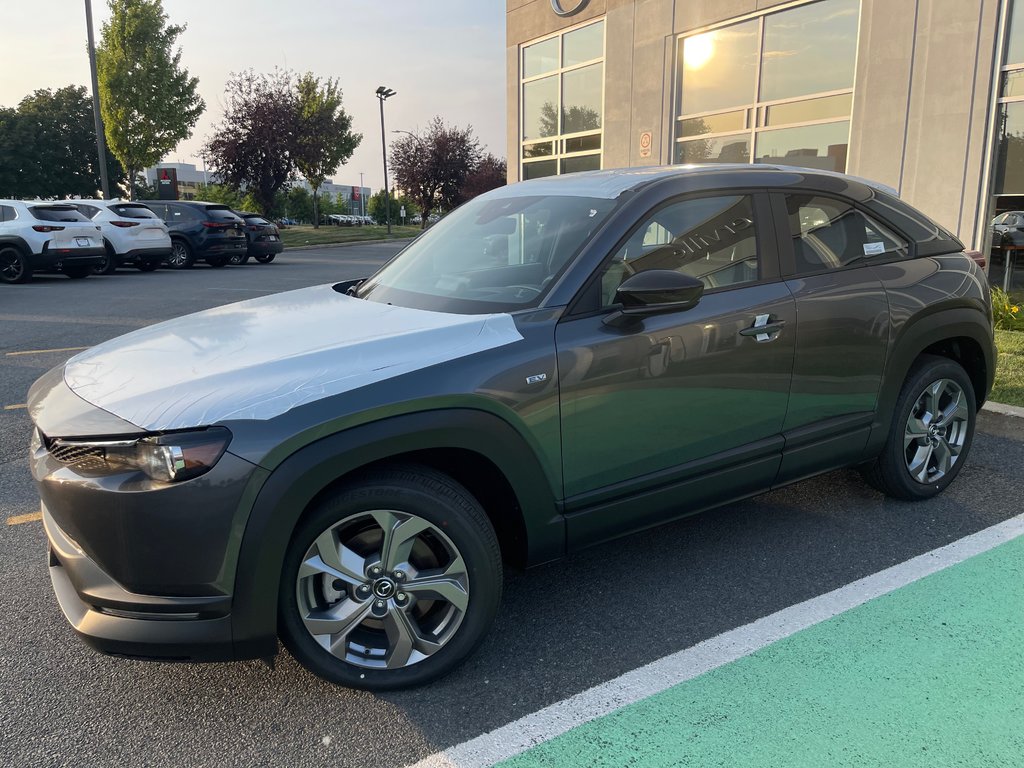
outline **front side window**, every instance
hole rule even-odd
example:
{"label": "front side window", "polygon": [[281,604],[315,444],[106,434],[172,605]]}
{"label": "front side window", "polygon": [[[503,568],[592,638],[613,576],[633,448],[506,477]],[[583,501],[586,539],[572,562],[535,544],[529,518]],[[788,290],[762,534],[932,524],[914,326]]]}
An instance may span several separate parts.
{"label": "front side window", "polygon": [[791,165],[837,171],[846,171],[859,19],[859,0],[821,0],[682,38],[678,44],[675,141],[675,163],[750,162]]}
{"label": "front side window", "polygon": [[468,314],[518,310],[537,306],[557,277],[605,219],[615,204],[613,200],[568,196],[523,195],[494,199],[476,198],[441,220],[359,288],[359,298],[420,309]]}
{"label": "front side window", "polygon": [[846,201],[811,195],[786,195],[786,208],[793,245],[796,274],[807,274],[853,266],[865,265],[885,259],[902,258],[908,255],[908,244],[893,232]]}
{"label": "front side window", "polygon": [[646,218],[632,233],[625,244],[616,252],[601,278],[602,306],[609,307],[615,303],[615,293],[621,283],[633,274],[653,269],[678,271],[701,280],[707,290],[737,286],[758,281],[761,271],[752,201],[748,194],[683,200],[658,209]]}
{"label": "front side window", "polygon": [[559,174],[601,169],[604,69],[604,21],[597,22],[523,47],[521,51],[521,179],[526,180]]}

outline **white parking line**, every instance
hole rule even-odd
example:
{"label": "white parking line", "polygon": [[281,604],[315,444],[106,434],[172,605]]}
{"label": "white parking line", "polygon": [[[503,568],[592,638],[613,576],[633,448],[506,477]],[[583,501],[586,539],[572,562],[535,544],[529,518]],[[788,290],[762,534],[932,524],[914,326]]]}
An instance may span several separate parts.
{"label": "white parking line", "polygon": [[807,628],[1018,537],[1024,534],[1023,514],[812,599],[802,602],[663,658],[444,751],[429,756],[414,764],[411,768],[482,768],[510,758],[579,726],[741,658]]}

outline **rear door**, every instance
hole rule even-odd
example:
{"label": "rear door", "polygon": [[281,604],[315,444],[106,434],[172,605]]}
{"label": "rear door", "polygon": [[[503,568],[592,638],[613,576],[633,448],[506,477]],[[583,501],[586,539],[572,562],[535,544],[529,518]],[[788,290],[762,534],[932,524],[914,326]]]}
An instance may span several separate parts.
{"label": "rear door", "polygon": [[780,250],[786,282],[797,304],[796,350],[792,389],[784,427],[787,454],[779,475],[780,483],[859,459],[864,449],[878,398],[887,351],[890,319],[887,295],[873,265],[895,257],[907,256],[907,242],[849,200],[812,192],[772,194],[778,228],[783,234]]}

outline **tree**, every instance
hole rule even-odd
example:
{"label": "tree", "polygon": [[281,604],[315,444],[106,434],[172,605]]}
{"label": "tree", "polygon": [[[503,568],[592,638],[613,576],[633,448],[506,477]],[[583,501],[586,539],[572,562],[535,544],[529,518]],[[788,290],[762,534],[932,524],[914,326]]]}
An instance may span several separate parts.
{"label": "tree", "polygon": [[[418,211],[418,207],[413,200],[405,196],[396,197],[392,194],[390,207],[391,213],[390,222],[395,223],[400,221],[400,213],[403,205],[406,209],[406,218],[410,220]],[[386,211],[384,190],[380,190],[369,198],[367,205],[367,213],[377,224],[384,224],[386,220],[385,215]]]}
{"label": "tree", "polygon": [[[124,168],[128,178],[133,181],[140,171],[158,162],[181,141],[188,138],[205,108],[204,102],[197,94],[198,80],[181,67],[181,50],[174,48],[175,42],[186,27],[168,24],[160,0],[109,0],[110,18],[103,26],[96,56],[101,111],[108,146]],[[133,196],[133,184],[129,184],[128,195]]]}
{"label": "tree", "polygon": [[[95,197],[100,187],[100,182],[96,148],[96,137],[90,97],[82,86],[68,86],[55,91],[41,89],[24,98],[16,109],[0,109],[0,196],[58,198],[73,196]],[[108,152],[107,163],[112,178],[119,183],[124,176],[120,165]]]}
{"label": "tree", "polygon": [[390,160],[397,186],[406,192],[420,208],[423,218],[422,227],[426,227],[428,214],[439,206],[447,211],[463,202],[462,190],[465,179],[476,166],[481,156],[481,149],[471,127],[461,128],[446,126],[440,117],[434,117],[423,136],[410,133],[392,144]]}
{"label": "tree", "polygon": [[485,192],[505,185],[507,181],[507,168],[506,161],[487,152],[479,161],[476,166],[464,180],[461,192],[462,201],[467,201]]}
{"label": "tree", "polygon": [[329,78],[322,82],[311,73],[305,73],[296,83],[298,118],[295,151],[295,165],[311,186],[314,213],[313,217],[314,227],[319,227],[318,204],[318,192],[324,181],[349,159],[361,141],[362,136],[351,131],[352,119],[342,106],[342,92],[337,80]]}
{"label": "tree", "polygon": [[272,75],[256,74],[252,69],[239,73],[232,73],[226,85],[224,117],[203,149],[207,165],[225,184],[237,188],[245,188],[253,197],[261,214],[270,215],[277,192],[284,187],[295,172],[295,150],[298,125],[297,95],[290,71],[276,70]]}

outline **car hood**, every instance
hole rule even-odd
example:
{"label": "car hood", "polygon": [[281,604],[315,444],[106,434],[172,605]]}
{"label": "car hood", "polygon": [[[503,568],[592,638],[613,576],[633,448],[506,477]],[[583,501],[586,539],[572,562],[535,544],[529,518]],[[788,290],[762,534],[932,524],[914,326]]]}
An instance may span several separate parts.
{"label": "car hood", "polygon": [[507,314],[463,315],[416,310],[352,298],[324,285],[226,305],[148,327],[98,345],[70,359],[64,369],[64,382],[80,398],[140,428],[153,431],[196,427],[233,419],[270,419],[300,405],[399,375],[521,340],[513,318]]}

